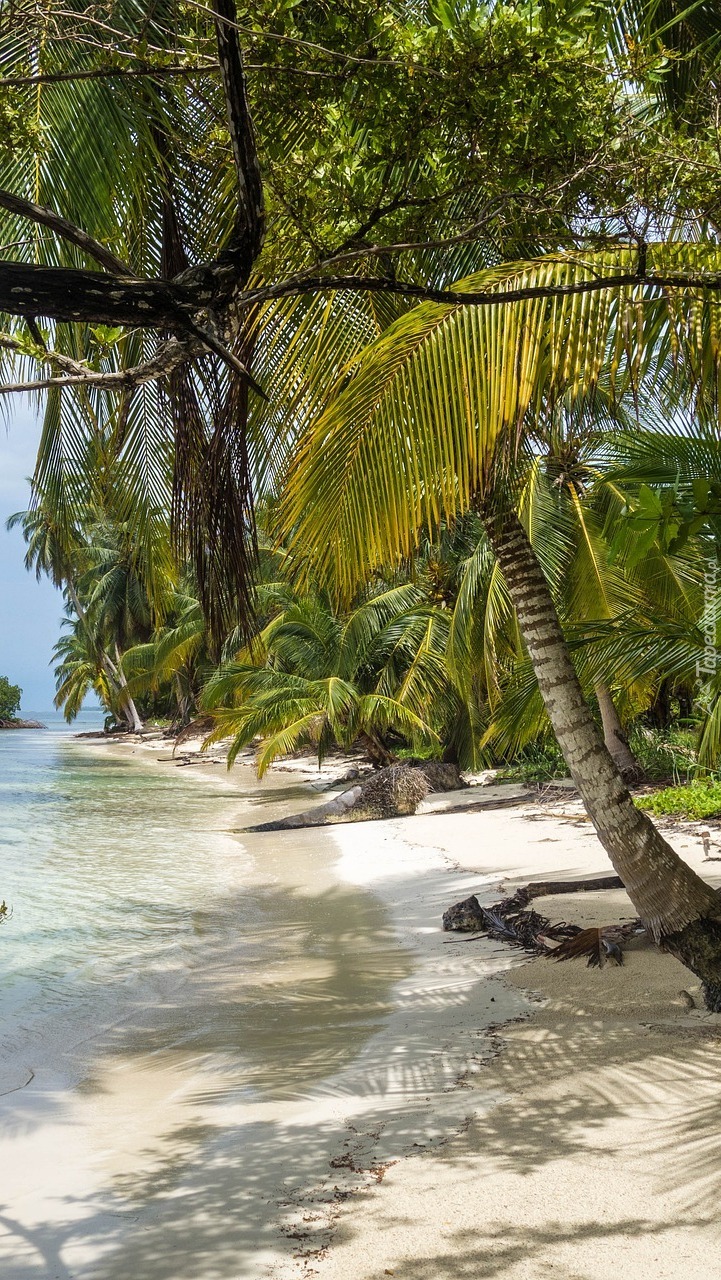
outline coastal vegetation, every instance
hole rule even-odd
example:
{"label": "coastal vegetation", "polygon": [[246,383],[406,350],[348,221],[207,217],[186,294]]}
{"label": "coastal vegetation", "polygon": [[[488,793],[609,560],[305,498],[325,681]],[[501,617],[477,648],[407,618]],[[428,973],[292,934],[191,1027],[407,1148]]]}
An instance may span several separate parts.
{"label": "coastal vegetation", "polygon": [[22,690],[19,686],[11,684],[7,677],[0,675],[0,722],[15,720],[21,704]]}
{"label": "coastal vegetation", "polygon": [[718,127],[721,14],[717,4],[435,1],[424,6],[266,2],[247,11],[233,2],[110,0],[99,15],[74,5],[19,3],[2,33],[0,230],[6,256],[0,265],[4,388],[43,396],[44,425],[29,511],[19,514],[31,567],[65,591],[68,620],[57,647],[58,703],[71,719],[93,688],[113,720],[135,730],[157,713],[180,729],[196,716],[212,717],[210,738],[231,738],[231,755],[257,740],[260,772],[282,753],[360,744],[379,765],[403,754],[436,755],[469,767],[510,762],[555,740],[603,844],[651,933],[701,978],[710,1008],[721,1009],[721,922],[716,894],[674,852],[627,790],[644,776],[643,734],[689,730],[693,769],[714,773],[721,749],[721,675],[716,657],[721,486],[718,403],[721,350]]}

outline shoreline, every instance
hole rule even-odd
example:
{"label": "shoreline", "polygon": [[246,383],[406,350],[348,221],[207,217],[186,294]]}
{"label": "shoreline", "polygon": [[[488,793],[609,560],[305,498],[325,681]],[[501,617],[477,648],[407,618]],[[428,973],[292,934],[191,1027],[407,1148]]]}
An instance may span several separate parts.
{"label": "shoreline", "polygon": [[[721,1132],[715,1104],[720,1078],[721,1018],[688,1008],[680,992],[691,976],[669,957],[633,944],[623,969],[588,970],[581,960],[559,966],[487,940],[471,942],[440,930],[443,909],[474,892],[486,906],[522,883],[608,873],[608,860],[577,802],[417,816],[236,837],[233,816],[245,789],[245,761],[226,774],[205,759],[188,776],[212,782],[239,853],[249,840],[258,866],[308,903],[328,903],[317,916],[320,946],[329,925],[347,934],[349,973],[371,963],[398,968],[382,1012],[357,1047],[336,1066],[320,1057],[316,1082],[295,1097],[243,1098],[233,1081],[232,1063],[200,1059],[188,1070],[156,1048],[99,1076],[107,1096],[100,1110],[79,1094],[73,1126],[98,1125],[108,1152],[98,1168],[113,1171],[114,1198],[97,1216],[96,1235],[70,1257],[72,1275],[87,1280],[118,1280],[134,1269],[140,1280],[300,1280],[374,1280],[387,1273],[405,1280],[546,1280],[601,1280],[627,1256],[638,1274],[685,1280],[689,1259],[708,1276],[721,1241],[714,1214],[705,1209],[673,1226],[680,1202],[677,1186],[667,1188],[669,1170],[716,1204],[710,1148]],[[271,773],[266,795],[243,802],[293,811],[339,782],[347,760],[321,772],[293,761]],[[633,912],[622,890],[536,901],[549,917],[604,924]],[[712,881],[719,875],[703,858],[700,824],[674,824],[669,833],[679,851]],[[315,996],[292,963],[282,984],[264,989],[288,1011]],[[363,943],[365,924],[350,917],[370,893],[384,915],[381,953]],[[126,759],[131,746],[144,767],[183,767],[166,756],[168,743],[107,743]],[[657,1150],[649,1136],[669,1112],[675,1126]],[[235,992],[243,971],[225,966],[220,994]],[[92,1191],[80,1181],[65,1190],[102,1203],[102,1182]],[[207,1135],[169,1149],[165,1135],[192,1131]],[[148,1188],[149,1205],[133,1205],[138,1185]],[[131,1133],[117,1128],[133,1106]],[[176,1222],[178,1195],[188,1221]],[[700,1133],[688,1138],[691,1111]],[[18,1270],[17,1280],[40,1275]]]}
{"label": "shoreline", "polygon": [[[133,1270],[144,1280],[216,1280],[305,1274],[328,1244],[317,1233],[334,1234],[337,1210],[360,1189],[383,1178],[383,1163],[423,1144],[447,1140],[466,1120],[468,1109],[455,1083],[477,1048],[480,1022],[497,1020],[502,1000],[514,1011],[523,1001],[478,982],[478,956],[456,964],[439,948],[429,967],[421,968],[418,943],[438,931],[439,912],[459,877],[433,849],[415,849],[384,830],[385,823],[354,825],[349,848],[337,828],[234,837],[237,811],[272,804],[274,812],[305,807],[317,788],[316,771],[299,786],[282,770],[260,790],[238,770],[226,775],[206,765],[188,775],[217,796],[221,832],[230,898],[268,904],[271,930],[204,949],[186,1012],[184,989],[173,974],[142,975],[142,1000],[118,1021],[89,1027],[82,1037],[69,1025],[64,1052],[42,1055],[39,1073],[8,1081],[1,1163],[8,1173],[0,1247],[11,1280],[45,1280],[54,1270],[84,1280],[119,1280]],[[255,1037],[258,1070],[267,1060],[278,1082],[259,1091],[238,1055],[192,1034],[190,1051],[164,1032],[203,1008],[238,1009],[244,1038]],[[157,771],[153,754],[118,744],[111,754],[149,777]],[[287,1043],[272,1039],[263,1047],[274,1017],[289,1029]],[[78,756],[100,756],[91,740],[79,741]],[[381,855],[372,868],[368,855],[370,838]],[[173,764],[160,758],[161,771],[170,778]],[[498,949],[491,969],[508,962]],[[306,1238],[309,1213],[315,1226]],[[256,867],[248,880],[247,859]]]}
{"label": "shoreline", "polygon": [[[542,1276],[602,1280],[623,1260],[639,1274],[685,1280],[691,1259],[699,1275],[713,1274],[721,1242],[715,1211],[721,1175],[710,1154],[721,1145],[721,1124],[716,1103],[721,1077],[721,1016],[706,1014],[689,971],[642,940],[628,947],[624,969],[589,970],[581,960],[558,966],[507,947],[440,934],[442,909],[473,891],[485,905],[528,881],[608,874],[609,862],[579,802],[570,797],[552,804],[482,812],[431,814],[328,828],[341,851],[337,873],[375,889],[392,909],[400,938],[414,948],[419,985],[441,1002],[451,990],[447,1020],[433,1023],[438,1057],[451,1046],[446,1083],[412,1113],[415,1137],[399,1110],[366,1128],[350,1127],[330,1195],[327,1180],[293,1207],[286,1229],[298,1245],[296,1256],[269,1269],[275,1280],[315,1274],[322,1280],[373,1280],[385,1273],[413,1280],[452,1280],[497,1275],[505,1280],[538,1280]],[[536,901],[545,914],[582,924],[607,923],[636,915],[624,890]],[[721,880],[718,864],[705,863],[701,832],[709,823],[672,820],[662,826],[677,850],[714,884]],[[391,858],[397,871],[405,855],[415,867],[419,902],[388,871]],[[490,972],[483,967],[486,949],[495,950]],[[409,1046],[411,1062],[422,1060],[417,1044]],[[696,1197],[690,1218],[688,1186]]]}
{"label": "shoreline", "polygon": [[[368,1188],[382,1182],[388,1169],[402,1160],[448,1143],[471,1120],[466,1092],[468,1077],[499,1050],[497,1030],[507,1022],[528,1017],[530,1005],[524,995],[504,988],[500,976],[523,959],[499,944],[486,940],[471,953],[459,946],[447,947],[449,937],[441,932],[441,913],[450,902],[478,889],[478,873],[460,868],[452,857],[429,841],[416,843],[406,837],[405,824],[426,820],[435,834],[439,818],[430,812],[423,818],[403,818],[265,833],[238,833],[242,842],[250,834],[256,847],[311,845],[321,842],[329,846],[329,872],[339,885],[364,889],[380,899],[391,917],[396,949],[411,957],[409,970],[391,993],[383,1024],[342,1072],[325,1075],[320,1096],[293,1123],[324,1132],[325,1155],[303,1185],[287,1189],[276,1221],[276,1246],[270,1249],[262,1275],[282,1280],[313,1274],[332,1249],[339,1213]],[[286,774],[307,785],[306,798],[293,800],[292,808],[306,808],[310,798],[342,785],[356,758],[343,756],[319,770],[314,760],[290,760],[272,768],[269,775],[276,783]],[[181,760],[166,757],[167,744],[155,740],[103,743],[123,756],[128,750],[165,767],[184,767]],[[225,775],[193,748],[196,780],[211,777],[233,791],[252,765],[250,758],[241,760]],[[502,876],[489,871],[483,901],[495,899]],[[322,1098],[333,1099],[330,1111]]]}

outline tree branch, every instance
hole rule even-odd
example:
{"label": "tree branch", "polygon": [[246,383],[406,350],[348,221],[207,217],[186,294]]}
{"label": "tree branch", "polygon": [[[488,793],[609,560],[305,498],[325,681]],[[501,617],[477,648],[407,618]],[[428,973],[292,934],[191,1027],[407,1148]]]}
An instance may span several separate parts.
{"label": "tree branch", "polygon": [[484,291],[464,291],[437,289],[384,277],[341,276],[293,279],[244,293],[239,297],[237,305],[244,309],[262,302],[284,297],[332,291],[383,292],[414,298],[418,300],[465,306],[496,306],[519,301],[576,295],[633,285],[641,285],[658,288],[680,288],[721,290],[721,273],[695,275],[625,272],[606,277],[566,284],[533,286],[513,289],[500,288]]}
{"label": "tree branch", "polygon": [[35,204],[0,188],[0,206],[12,213],[49,228],[62,238],[76,245],[115,275],[134,278],[134,273],[129,266],[103,245],[86,232],[49,208]]}
{"label": "tree branch", "polygon": [[213,0],[217,43],[230,137],[238,184],[239,205],[233,231],[220,257],[235,269],[235,283],[245,284],[263,244],[265,220],[262,180],[247,97],[241,50],[239,44],[234,0]]}
{"label": "tree branch", "polygon": [[[49,389],[55,387],[89,386],[95,389],[108,390],[126,390],[164,378],[180,365],[203,353],[206,345],[196,340],[182,340],[173,337],[163,345],[150,360],[140,365],[111,372],[96,371],[55,352],[47,352],[47,360],[58,364],[69,372],[22,383],[0,385],[0,395]],[[9,346],[9,341],[3,340],[2,345]]]}
{"label": "tree branch", "polygon": [[[142,65],[138,68],[98,67],[92,70],[38,74],[24,77],[12,77],[0,78],[0,88],[24,88],[45,84],[106,79],[131,78],[184,78],[188,79],[219,71],[219,62],[209,62],[198,66],[162,66]],[[244,63],[246,69],[252,71],[267,71],[277,75],[292,75],[315,79],[341,79],[341,72],[313,70],[301,67],[275,65],[267,63]]]}
{"label": "tree branch", "polygon": [[46,317],[58,321],[94,323],[174,330],[182,326],[183,312],[196,312],[215,299],[213,281],[196,281],[191,285],[176,281],[123,279],[101,273],[68,268],[49,267],[28,263],[0,261],[0,312],[27,317]]}

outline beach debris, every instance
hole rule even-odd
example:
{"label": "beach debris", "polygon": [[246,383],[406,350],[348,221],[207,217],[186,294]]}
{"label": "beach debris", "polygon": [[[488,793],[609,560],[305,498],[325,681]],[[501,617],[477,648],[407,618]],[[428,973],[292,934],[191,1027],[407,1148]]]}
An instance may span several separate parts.
{"label": "beach debris", "polygon": [[619,965],[623,965],[622,942],[644,930],[638,919],[628,923],[586,929],[566,921],[553,922],[528,905],[536,897],[624,887],[619,877],[608,876],[589,880],[555,882],[541,881],[524,886],[505,899],[489,907],[482,907],[475,894],[447,909],[442,918],[444,931],[471,932],[475,935],[462,941],[472,941],[483,938],[507,943],[537,955],[548,955],[560,961],[586,955],[589,966],[603,967],[609,958]]}
{"label": "beach debris", "polygon": [[563,961],[587,956],[587,966],[603,968],[607,959],[611,959],[619,966],[623,964],[623,956],[618,942],[614,937],[616,930],[613,926],[607,929],[602,927],[593,927],[582,930],[575,935],[566,939],[550,953],[553,959]]}
{"label": "beach debris", "polygon": [[711,834],[709,830],[701,830],[700,835],[704,852],[704,861],[721,861],[721,856],[710,854],[711,842]]}
{"label": "beach debris", "polygon": [[412,815],[429,791],[429,785],[424,773],[403,763],[396,763],[376,772],[366,780],[360,782],[329,801],[285,818],[245,828],[251,831],[274,831],[326,825],[333,823],[374,820]]}
{"label": "beach debris", "polygon": [[471,896],[451,906],[443,913],[442,922],[444,931],[454,931],[475,932],[486,927],[486,913],[481,907],[475,895]]}

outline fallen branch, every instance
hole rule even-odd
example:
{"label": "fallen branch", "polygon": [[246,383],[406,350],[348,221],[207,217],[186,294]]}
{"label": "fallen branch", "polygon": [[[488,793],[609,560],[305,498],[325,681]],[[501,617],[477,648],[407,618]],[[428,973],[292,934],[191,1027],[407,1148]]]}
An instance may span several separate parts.
{"label": "fallen branch", "polygon": [[548,955],[560,961],[586,955],[589,965],[603,967],[607,958],[612,958],[618,965],[622,964],[621,942],[643,931],[642,921],[585,929],[565,921],[553,923],[546,917],[528,907],[529,901],[542,896],[623,888],[622,881],[616,875],[588,880],[552,882],[541,881],[521,887],[511,896],[488,908],[482,906],[475,895],[453,905],[443,915],[443,928],[447,931],[473,932],[473,936],[461,940],[472,941],[488,938],[521,948],[535,955]]}

